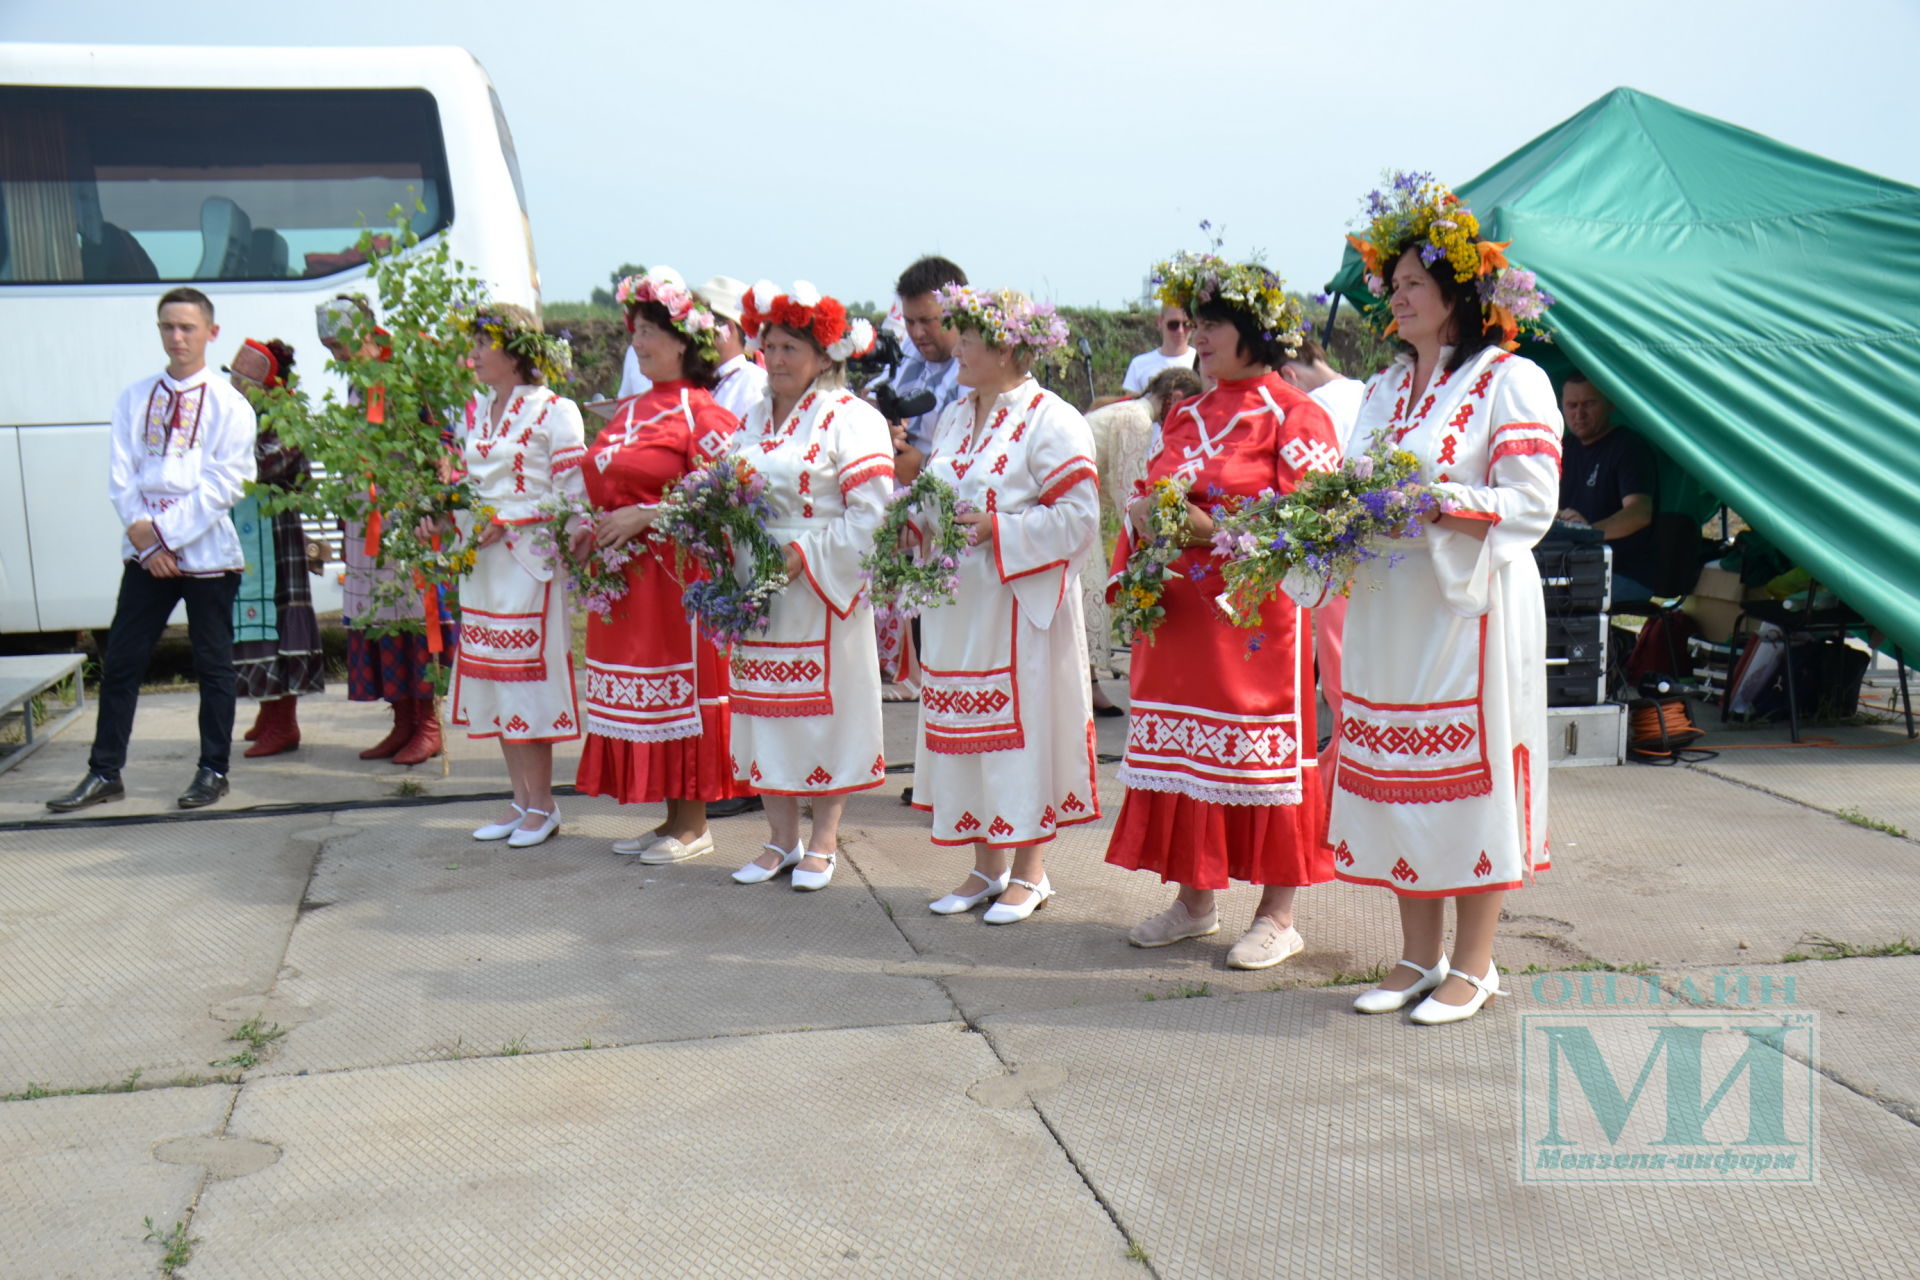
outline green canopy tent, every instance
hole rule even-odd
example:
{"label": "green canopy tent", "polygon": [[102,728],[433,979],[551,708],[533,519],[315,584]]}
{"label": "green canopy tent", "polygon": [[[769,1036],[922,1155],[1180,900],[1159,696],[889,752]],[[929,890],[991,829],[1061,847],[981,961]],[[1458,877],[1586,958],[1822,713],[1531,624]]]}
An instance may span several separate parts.
{"label": "green canopy tent", "polygon": [[[1920,653],[1920,211],[1920,189],[1846,167],[1630,89],[1621,87],[1456,189],[1492,239],[1513,241],[1511,256],[1559,300],[1549,315],[1558,351],[1589,374],[1632,426],[1909,654]],[[1329,290],[1371,308],[1358,255],[1350,248]]]}

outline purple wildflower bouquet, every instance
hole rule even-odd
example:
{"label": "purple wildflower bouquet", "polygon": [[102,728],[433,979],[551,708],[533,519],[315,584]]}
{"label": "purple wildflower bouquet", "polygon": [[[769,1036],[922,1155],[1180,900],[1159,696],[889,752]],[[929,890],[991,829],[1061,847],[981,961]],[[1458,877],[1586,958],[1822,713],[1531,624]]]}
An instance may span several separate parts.
{"label": "purple wildflower bouquet", "polygon": [[[649,536],[673,543],[678,567],[684,575],[689,560],[706,570],[706,579],[684,583],[683,601],[687,613],[717,643],[726,647],[770,627],[772,598],[789,583],[783,550],[766,530],[774,515],[765,495],[766,479],[743,459],[728,456],[684,476],[664,495]],[[732,554],[736,548],[746,551],[749,563],[745,582],[736,573]]]}
{"label": "purple wildflower bouquet", "polygon": [[638,554],[632,541],[617,547],[592,547],[583,559],[574,558],[566,526],[578,518],[591,530],[598,514],[590,504],[558,493],[537,504],[535,512],[549,519],[531,528],[528,535],[533,550],[560,581],[564,581],[579,603],[603,621],[611,624],[613,603],[627,595],[628,585],[625,568]]}
{"label": "purple wildflower bouquet", "polygon": [[1290,494],[1264,493],[1235,509],[1215,508],[1213,544],[1226,588],[1216,602],[1231,622],[1246,629],[1259,625],[1262,604],[1282,589],[1302,607],[1316,607],[1332,595],[1349,595],[1357,567],[1386,553],[1391,565],[1401,558],[1382,547],[1390,540],[1423,536],[1425,517],[1438,506],[1445,510],[1443,499],[1419,486],[1419,459],[1409,451],[1383,446],[1347,460],[1338,471],[1310,471]]}
{"label": "purple wildflower bouquet", "polygon": [[1117,581],[1113,611],[1113,631],[1121,645],[1129,645],[1137,638],[1152,642],[1152,633],[1166,617],[1162,600],[1166,581],[1177,574],[1172,567],[1181,555],[1188,522],[1189,482],[1172,477],[1162,477],[1145,489],[1152,500],[1145,533],[1135,535],[1133,547]]}
{"label": "purple wildflower bouquet", "polygon": [[[910,614],[952,603],[957,592],[959,563],[966,551],[966,528],[954,522],[956,516],[972,513],[972,504],[959,500],[954,488],[929,471],[923,471],[910,486],[895,489],[874,545],[861,562],[870,597],[875,607],[893,608]],[[936,533],[934,541],[915,552],[901,546],[904,535],[916,511],[931,516]]]}

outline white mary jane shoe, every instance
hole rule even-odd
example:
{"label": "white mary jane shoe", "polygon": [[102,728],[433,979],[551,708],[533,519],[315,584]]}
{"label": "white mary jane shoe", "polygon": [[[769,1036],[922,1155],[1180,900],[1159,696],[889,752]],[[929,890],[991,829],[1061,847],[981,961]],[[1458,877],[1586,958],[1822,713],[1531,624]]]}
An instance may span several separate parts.
{"label": "white mary jane shoe", "polygon": [[711,831],[703,833],[691,841],[683,842],[673,836],[662,836],[639,854],[639,862],[648,865],[667,865],[691,859],[711,851],[714,846]]}
{"label": "white mary jane shoe", "polygon": [[803,850],[803,856],[823,858],[828,862],[827,870],[816,872],[806,870],[796,865],[791,876],[791,887],[798,891],[814,891],[824,888],[830,883],[837,865],[837,851],[829,853],[821,853],[809,850]]}
{"label": "white mary jane shoe", "polygon": [[971,895],[949,893],[930,904],[929,909],[936,914],[947,915],[964,913],[986,900],[997,896],[1007,888],[1010,878],[1010,871],[1004,872],[996,879],[989,879],[977,868],[970,871],[969,876],[979,878],[986,887],[981,892]]}
{"label": "white mary jane shoe", "polygon": [[540,814],[544,820],[539,827],[531,830],[517,829],[508,836],[507,845],[512,848],[527,848],[541,844],[556,832],[562,820],[557,804],[551,812],[528,806],[525,812],[529,814]]}
{"label": "white mary jane shoe", "polygon": [[1047,877],[1044,873],[1039,884],[1009,876],[1008,885],[1021,885],[1030,891],[1026,901],[1016,906],[998,900],[982,916],[983,923],[991,925],[1010,924],[1024,920],[1055,894]]}
{"label": "white mary jane shoe", "polygon": [[528,811],[514,802],[509,805],[515,810],[518,817],[512,821],[486,824],[474,830],[471,835],[475,840],[486,841],[494,841],[508,838],[518,829],[520,821]]}
{"label": "white mary jane shoe", "polygon": [[742,884],[757,884],[770,880],[800,861],[805,852],[803,843],[798,842],[793,850],[785,850],[768,842],[763,847],[778,854],[781,860],[775,867],[770,869],[753,862],[733,872],[731,877],[734,882]]}
{"label": "white mary jane shoe", "polygon": [[1440,1025],[1465,1020],[1474,1014],[1495,995],[1505,994],[1498,986],[1499,972],[1497,966],[1490,963],[1488,974],[1483,979],[1456,967],[1450,970],[1450,974],[1464,977],[1478,990],[1464,1005],[1453,1005],[1440,1002],[1431,996],[1421,1002],[1410,1015],[1412,1021],[1421,1025]]}
{"label": "white mary jane shoe", "polygon": [[1374,988],[1356,998],[1353,1005],[1354,1011],[1365,1014],[1373,1014],[1397,1011],[1440,985],[1449,972],[1449,959],[1444,953],[1435,966],[1429,969],[1403,958],[1397,964],[1418,972],[1421,976],[1412,986],[1404,990]]}

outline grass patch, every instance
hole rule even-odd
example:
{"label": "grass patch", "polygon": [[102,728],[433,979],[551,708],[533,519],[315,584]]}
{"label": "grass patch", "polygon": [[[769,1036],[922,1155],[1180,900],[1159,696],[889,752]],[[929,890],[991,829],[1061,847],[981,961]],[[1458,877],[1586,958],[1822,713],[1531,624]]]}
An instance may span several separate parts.
{"label": "grass patch", "polygon": [[[1312,985],[1323,987],[1333,987],[1362,984],[1377,985],[1385,979],[1392,967],[1384,963],[1379,963],[1368,969],[1355,973],[1336,971],[1329,979]],[[1278,984],[1268,990],[1286,989]]]}
{"label": "grass patch", "polygon": [[288,1029],[275,1024],[268,1024],[256,1016],[241,1025],[227,1040],[245,1045],[240,1051],[224,1059],[211,1061],[209,1065],[217,1067],[232,1066],[244,1071],[257,1066],[275,1042],[287,1034]]}
{"label": "grass patch", "polygon": [[1868,957],[1909,956],[1920,954],[1920,948],[1909,938],[1904,936],[1892,942],[1862,946],[1820,935],[1810,935],[1800,940],[1798,945],[1808,947],[1813,950],[1790,952],[1782,957],[1781,963],[1798,963],[1808,961]]}
{"label": "grass patch", "polygon": [[30,1081],[22,1091],[0,1095],[0,1102],[28,1101],[51,1097],[128,1093],[135,1091],[144,1071],[137,1068],[121,1081],[108,1084],[56,1088]]}
{"label": "grass patch", "polygon": [[1212,995],[1210,983],[1206,982],[1197,983],[1178,983],[1169,992],[1161,994],[1145,993],[1141,994],[1141,1000],[1146,1001],[1181,999],[1207,997]]}
{"label": "grass patch", "polygon": [[1561,972],[1614,972],[1633,975],[1652,973],[1655,967],[1653,962],[1633,962],[1618,966],[1599,960],[1585,960],[1564,965],[1547,965],[1530,964],[1519,972],[1523,975],[1530,975]]}
{"label": "grass patch", "polygon": [[1128,1250],[1124,1256],[1128,1260],[1146,1264],[1150,1263],[1149,1254],[1141,1242],[1135,1240],[1130,1242]]}
{"label": "grass patch", "polygon": [[1873,818],[1853,807],[1837,810],[1836,816],[1853,825],[1885,833],[1900,838],[1907,838],[1908,832],[1896,825]]}
{"label": "grass patch", "polygon": [[392,794],[399,798],[413,798],[425,794],[427,790],[426,784],[415,778],[407,777],[398,780],[392,788]]}
{"label": "grass patch", "polygon": [[176,1221],[171,1228],[162,1231],[148,1215],[144,1220],[147,1231],[143,1241],[159,1244],[162,1248],[161,1277],[171,1280],[178,1269],[187,1265],[200,1238],[189,1235],[186,1221]]}
{"label": "grass patch", "polygon": [[528,1033],[523,1033],[517,1037],[503,1044],[500,1050],[500,1056],[520,1056],[527,1053],[526,1039]]}

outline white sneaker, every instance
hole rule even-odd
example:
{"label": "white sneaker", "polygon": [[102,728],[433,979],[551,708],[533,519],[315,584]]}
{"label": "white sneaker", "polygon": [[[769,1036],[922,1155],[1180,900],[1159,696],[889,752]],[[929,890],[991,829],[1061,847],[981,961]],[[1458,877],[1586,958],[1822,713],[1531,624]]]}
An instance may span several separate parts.
{"label": "white sneaker", "polygon": [[516,803],[509,803],[519,816],[508,822],[486,824],[471,832],[474,839],[482,841],[493,841],[509,838],[519,827],[520,821],[527,811]]}
{"label": "white sneaker", "polygon": [[641,863],[648,865],[666,865],[691,859],[711,851],[714,846],[711,831],[702,833],[692,841],[684,842],[672,836],[662,836],[638,855]]}
{"label": "white sneaker", "polygon": [[980,880],[985,887],[978,893],[971,895],[949,893],[931,903],[929,910],[936,914],[948,915],[964,913],[986,900],[997,896],[1007,888],[1010,877],[1010,870],[991,880],[977,869],[972,869],[969,875]]}
{"label": "white sneaker", "polygon": [[1294,927],[1279,928],[1268,916],[1257,916],[1247,933],[1229,949],[1226,961],[1228,967],[1246,970],[1264,969],[1279,964],[1304,949],[1303,939]]}
{"label": "white sneaker", "polygon": [[613,852],[618,855],[629,856],[641,854],[665,837],[664,833],[648,832],[638,837],[614,841],[611,846]]}

